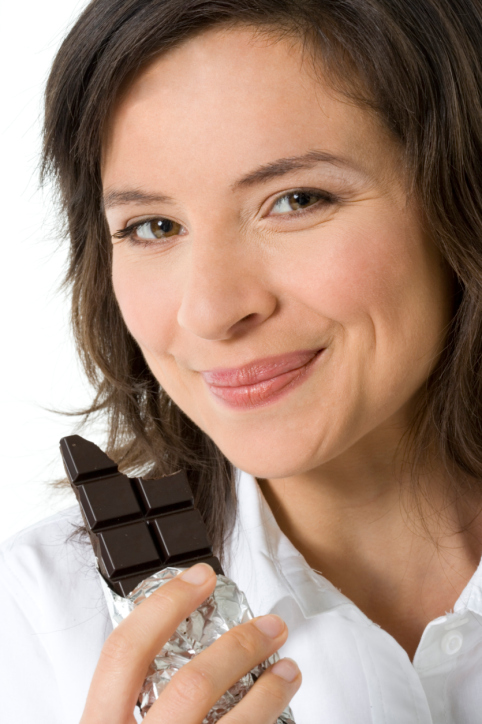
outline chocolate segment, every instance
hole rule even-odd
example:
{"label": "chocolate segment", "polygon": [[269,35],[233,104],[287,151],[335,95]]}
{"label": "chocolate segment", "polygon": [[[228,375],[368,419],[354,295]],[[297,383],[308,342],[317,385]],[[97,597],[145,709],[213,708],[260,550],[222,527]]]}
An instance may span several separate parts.
{"label": "chocolate segment", "polygon": [[65,468],[70,481],[77,484],[84,481],[95,478],[116,473],[118,468],[113,461],[97,446],[93,443],[77,435],[61,438],[60,444]]}
{"label": "chocolate segment", "polygon": [[116,464],[93,443],[77,435],[61,438],[60,445],[66,471],[80,505],[82,514],[96,555],[101,573],[110,587],[124,597],[139,583],[153,573],[171,565],[186,566],[202,561],[209,563],[218,574],[222,572],[218,559],[212,555],[212,549],[202,517],[195,507],[192,493],[185,471],[154,480],[127,477],[119,472]]}
{"label": "chocolate segment", "polygon": [[212,554],[212,549],[206,533],[205,526],[198,509],[192,509],[175,514],[154,519],[152,524],[166,563],[171,564],[181,561],[188,555],[194,553],[199,556],[208,556]]}
{"label": "chocolate segment", "polygon": [[145,480],[141,478],[137,479],[138,488],[145,510],[150,514],[154,514],[188,508],[194,508],[194,499],[185,473],[182,471],[160,479]]}
{"label": "chocolate segment", "polygon": [[144,521],[133,524],[114,528],[99,533],[99,537],[101,556],[107,578],[116,578],[120,576],[153,569],[159,570],[163,567],[162,562],[147,525]]}
{"label": "chocolate segment", "polygon": [[96,484],[79,485],[79,498],[87,521],[92,532],[115,523],[122,523],[143,517],[136,494],[130,480],[123,475],[115,475],[111,477],[97,480]]}

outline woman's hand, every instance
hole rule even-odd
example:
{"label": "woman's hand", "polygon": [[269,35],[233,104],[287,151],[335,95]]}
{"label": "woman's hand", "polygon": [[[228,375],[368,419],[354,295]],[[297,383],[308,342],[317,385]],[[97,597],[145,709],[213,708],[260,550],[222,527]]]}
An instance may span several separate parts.
{"label": "woman's hand", "polygon": [[[205,564],[197,564],[164,585],[139,606],[114,630],[105,643],[95,671],[80,724],[134,724],[133,713],[139,693],[150,664],[180,623],[211,594],[217,584],[214,570]],[[226,633],[178,671],[144,719],[147,724],[201,724],[207,713],[222,695],[245,674],[275,652],[286,640],[288,633],[286,625],[278,616],[268,615],[238,626]],[[301,684],[301,675],[295,663],[287,658],[271,666],[258,680],[243,699],[220,720],[225,724],[273,724],[284,709]]]}

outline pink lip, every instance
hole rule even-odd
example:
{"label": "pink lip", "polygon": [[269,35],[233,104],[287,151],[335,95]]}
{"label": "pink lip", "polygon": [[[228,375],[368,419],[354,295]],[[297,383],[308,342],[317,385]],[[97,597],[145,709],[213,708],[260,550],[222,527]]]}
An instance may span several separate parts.
{"label": "pink lip", "polygon": [[211,393],[231,407],[240,408],[250,408],[266,404],[273,401],[304,380],[323,350],[302,350],[287,354],[260,359],[239,368],[219,368],[200,372]]}

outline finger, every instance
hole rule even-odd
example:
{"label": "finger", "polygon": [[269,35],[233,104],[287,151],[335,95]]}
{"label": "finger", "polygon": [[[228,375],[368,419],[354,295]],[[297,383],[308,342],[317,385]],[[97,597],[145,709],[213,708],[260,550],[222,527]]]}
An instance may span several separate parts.
{"label": "finger", "polygon": [[147,715],[145,724],[164,724],[169,721],[178,724],[199,724],[220,697],[244,675],[275,652],[286,640],[288,633],[286,625],[282,619],[275,615],[267,615],[237,626],[227,632],[177,672]]}
{"label": "finger", "polygon": [[199,606],[215,588],[216,577],[212,567],[202,563],[192,567],[164,585],[131,612],[112,633],[105,642],[92,680],[82,721],[86,724],[122,724],[130,722],[139,692],[150,664],[183,619]]}
{"label": "finger", "polygon": [[267,724],[273,724],[283,712],[300,686],[302,679],[301,673],[296,663],[292,659],[286,658],[276,663],[267,670],[263,674],[240,702],[227,714],[219,720],[223,724]]}

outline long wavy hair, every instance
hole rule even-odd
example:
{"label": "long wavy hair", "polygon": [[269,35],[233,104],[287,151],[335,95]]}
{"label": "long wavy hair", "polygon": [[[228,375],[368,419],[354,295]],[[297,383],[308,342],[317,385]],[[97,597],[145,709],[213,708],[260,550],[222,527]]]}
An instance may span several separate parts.
{"label": "long wavy hair", "polygon": [[233,467],[210,438],[195,425],[162,390],[123,321],[111,284],[111,244],[103,211],[100,166],[102,142],[111,110],[121,88],[154,58],[207,29],[219,26],[247,25],[262,33],[293,37],[313,51],[313,62],[340,91],[378,116],[403,148],[410,189],[419,199],[430,234],[453,272],[455,289],[452,320],[440,360],[425,385],[409,434],[412,463],[422,464],[429,449],[435,452],[455,480],[469,482],[473,490],[482,478],[482,6],[480,0],[92,0],[64,40],[55,59],[46,88],[42,178],[55,180],[70,242],[70,262],[66,282],[72,293],[72,322],[78,351],[88,378],[96,390],[95,399],[83,415],[105,414],[109,431],[108,452],[125,469],[161,475],[187,467],[198,505],[219,555],[236,509]]}

